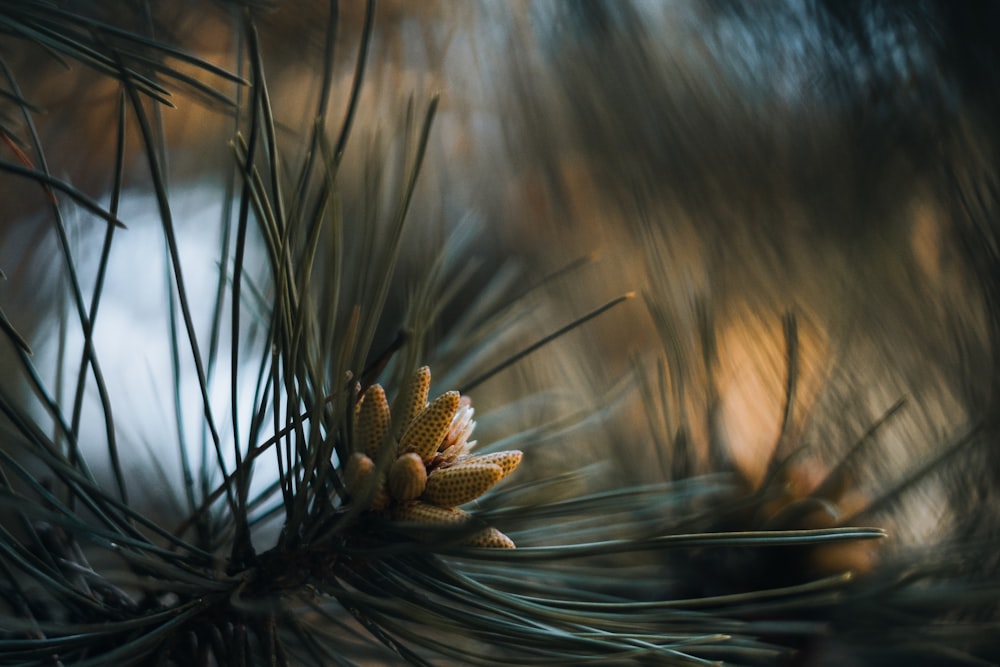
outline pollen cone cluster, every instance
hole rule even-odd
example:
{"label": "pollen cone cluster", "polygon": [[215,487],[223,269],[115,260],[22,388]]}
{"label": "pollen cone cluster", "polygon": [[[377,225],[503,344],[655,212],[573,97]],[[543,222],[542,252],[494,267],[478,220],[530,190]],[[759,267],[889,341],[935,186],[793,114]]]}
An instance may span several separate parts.
{"label": "pollen cone cluster", "polygon": [[[445,393],[428,403],[430,369],[422,366],[413,376],[396,399],[391,412],[384,389],[376,383],[366,390],[356,406],[353,436],[353,453],[344,467],[345,484],[353,502],[364,502],[366,510],[387,512],[394,520],[437,526],[457,526],[469,521],[472,516],[457,507],[475,500],[516,469],[523,453],[515,450],[475,456],[470,451],[475,442],[468,442],[475,425],[470,399],[454,391]],[[487,548],[514,548],[513,540],[491,526],[472,536],[466,544]]]}

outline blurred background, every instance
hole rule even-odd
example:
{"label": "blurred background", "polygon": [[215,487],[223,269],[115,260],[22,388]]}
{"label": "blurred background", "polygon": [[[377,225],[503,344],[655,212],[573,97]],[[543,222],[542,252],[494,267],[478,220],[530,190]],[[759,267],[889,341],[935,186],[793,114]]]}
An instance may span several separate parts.
{"label": "blurred background", "polygon": [[[885,526],[892,536],[881,547],[836,553],[807,566],[823,573],[852,568],[865,573],[880,563],[962,539],[997,536],[1000,483],[996,448],[998,255],[996,211],[1000,56],[993,34],[1000,12],[994,2],[790,0],[786,2],[481,2],[388,0],[378,3],[357,112],[339,173],[348,283],[384,269],[370,263],[362,245],[403,183],[408,113],[419,119],[435,94],[440,102],[408,220],[388,312],[372,350],[390,345],[419,296],[412,287],[443,247],[466,277],[425,335],[427,354],[498,280],[535,289],[520,325],[486,354],[494,361],[627,291],[634,298],[479,386],[473,394],[484,415],[481,438],[497,439],[544,419],[590,410],[600,418],[560,438],[530,475],[553,475],[595,464],[601,475],[581,483],[592,488],[651,483],[717,472],[732,473],[751,491],[780,479],[793,501],[824,485],[832,522]],[[179,355],[172,347],[169,275],[152,168],[137,124],[126,125],[123,195],[94,340],[118,413],[115,420],[139,477],[176,479],[178,455],[155,444],[160,434],[186,430],[171,401]],[[244,86],[169,53],[172,106],[144,100],[155,139],[165,147],[155,171],[165,180],[198,331],[210,339],[225,219],[235,204],[233,143]],[[114,176],[120,86],[96,66],[66,60],[28,40],[4,36],[0,158],[7,164],[40,166],[106,207]],[[107,222],[77,206],[65,215],[66,238],[59,239],[48,192],[9,169],[1,177],[0,305],[55,385],[81,354],[83,333],[71,323],[63,245],[71,248],[83,294],[93,294]],[[334,129],[345,115],[367,13],[362,2],[340,2],[334,23],[327,2],[248,5],[255,16],[282,164],[306,160],[317,116]],[[68,3],[66,8],[164,42],[247,79],[241,3]],[[100,441],[99,403],[88,394],[83,420]],[[202,396],[180,385],[180,413],[198,414]],[[733,575],[736,589],[773,575],[764,567]],[[488,416],[492,410],[535,391],[546,399]],[[32,130],[13,100],[20,97],[37,109]],[[978,557],[970,566],[993,580],[996,564]],[[263,273],[260,247],[250,247],[246,265]],[[228,399],[228,373],[220,373],[212,394]],[[871,427],[891,412],[875,436],[854,447]],[[368,165],[375,155],[386,168],[377,178]],[[163,502],[159,487],[141,502]],[[183,437],[198,443],[200,425]],[[803,516],[788,525],[813,527]],[[330,67],[330,92],[320,85]]]}

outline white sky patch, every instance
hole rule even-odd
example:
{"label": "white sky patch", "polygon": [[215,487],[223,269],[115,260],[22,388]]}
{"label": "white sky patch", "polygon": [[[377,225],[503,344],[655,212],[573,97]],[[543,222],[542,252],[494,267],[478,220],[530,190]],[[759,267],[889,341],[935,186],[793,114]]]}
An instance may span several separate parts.
{"label": "white sky patch", "polygon": [[[109,393],[121,459],[130,494],[140,506],[151,502],[177,506],[184,496],[180,446],[183,441],[196,475],[206,456],[216,484],[221,479],[214,446],[207,430],[203,401],[190,343],[184,331],[180,308],[176,308],[178,374],[174,373],[168,304],[168,260],[162,224],[153,195],[132,193],[124,199],[120,216],[129,228],[116,231],[100,306],[94,326],[94,346]],[[207,360],[220,268],[224,195],[213,187],[195,187],[177,191],[171,198],[184,280],[202,359]],[[229,472],[235,460],[231,392],[231,286],[232,251],[227,259],[227,275],[217,364],[207,386],[212,412]],[[237,424],[241,448],[245,453],[262,350],[260,339],[266,324],[259,321],[257,341],[247,342],[247,329],[256,316],[245,300],[241,315],[242,343],[238,373]],[[105,422],[92,372],[87,380],[80,431],[81,450],[95,473],[110,481]],[[62,401],[68,420],[84,342],[82,329],[72,309],[65,334]],[[103,234],[86,227],[75,241],[85,302],[89,303],[95,284]],[[57,377],[58,336],[52,335],[36,343],[35,362],[48,382]],[[269,453],[257,459],[254,488],[262,488],[276,479],[275,456]],[[265,274],[259,252],[248,251],[248,272],[258,284]],[[179,425],[174,397],[179,397],[181,419]]]}

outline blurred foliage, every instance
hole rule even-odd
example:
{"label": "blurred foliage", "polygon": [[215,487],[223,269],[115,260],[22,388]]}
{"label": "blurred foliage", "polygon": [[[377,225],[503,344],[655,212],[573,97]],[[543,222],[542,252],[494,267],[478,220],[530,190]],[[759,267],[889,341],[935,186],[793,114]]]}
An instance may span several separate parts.
{"label": "blurred foliage", "polygon": [[[524,318],[538,294],[502,273],[476,285],[469,229],[459,229],[425,260],[404,313],[389,306],[390,292],[410,278],[397,272],[412,199],[437,111],[436,97],[423,109],[407,107],[393,160],[372,150],[363,180],[374,203],[357,220],[342,208],[343,160],[367,72],[374,2],[366,6],[341,124],[325,127],[333,88],[331,69],[317,73],[322,91],[313,117],[320,120],[289,140],[271,114],[267,52],[256,31],[268,11],[249,3],[227,7],[239,30],[239,71],[232,74],[136,27],[124,27],[74,4],[0,1],[0,31],[4,41],[33,43],[55,60],[73,61],[114,82],[117,123],[105,135],[115,149],[109,196],[104,204],[50,171],[34,120],[44,111],[25,98],[6,64],[2,133],[20,160],[0,162],[5,177],[38,185],[50,203],[71,312],[63,326],[78,328],[84,338],[79,367],[67,353],[63,370],[71,400],[47,383],[31,357],[31,337],[0,317],[16,371],[0,386],[0,663],[106,665],[108,664],[371,664],[399,660],[413,664],[700,664],[719,660],[758,665],[807,656],[829,641],[853,645],[862,656],[878,661],[994,660],[996,583],[969,565],[996,543],[984,538],[903,555],[869,571],[854,567],[858,546],[878,542],[886,532],[869,526],[865,512],[843,512],[837,469],[826,470],[823,482],[802,494],[791,490],[797,442],[785,443],[758,488],[731,469],[692,477],[684,418],[674,408],[685,389],[671,382],[666,361],[634,365],[637,387],[619,384],[626,401],[642,401],[652,440],[667,460],[659,483],[586,490],[616,461],[558,470],[536,464],[554,440],[571,438],[611,412],[609,405],[581,406],[476,451],[521,448],[524,468],[473,509],[474,523],[457,528],[414,526],[367,511],[351,498],[343,480],[359,392],[378,381],[394,395],[419,365],[431,364],[441,386],[467,393],[495,375],[548,352],[548,344],[597,317],[613,317],[620,298],[493,360],[493,352],[513,329],[530,338]],[[182,478],[174,485],[180,498],[162,499],[183,512],[166,523],[163,514],[141,510],[92,338],[103,288],[103,275],[125,221],[118,208],[126,190],[127,138],[138,138],[163,234],[171,278],[174,385],[179,394],[183,367],[195,373],[204,446],[201,462],[190,458],[183,438],[154,443],[157,449],[177,448]],[[235,201],[222,223],[211,334],[200,335],[186,278],[167,174],[169,152],[157,131],[160,107],[179,89],[232,114],[235,168],[227,191]],[[106,223],[94,291],[87,294],[78,273],[79,260],[66,222],[66,211],[83,210]],[[80,447],[82,403],[91,386],[103,408],[103,460],[93,460]],[[869,506],[891,502],[975,438],[987,437],[977,430],[958,440]],[[479,549],[463,544],[471,529],[496,525],[519,546],[513,550]],[[794,410],[797,335],[792,315],[786,319],[787,411]],[[667,359],[678,349],[677,330],[654,299],[647,300]],[[128,3],[121,25],[156,24],[146,3]],[[847,560],[821,574],[807,563],[831,549]],[[223,407],[211,393],[212,380],[228,368],[231,391]],[[702,329],[706,377],[712,377],[710,314]],[[332,5],[326,40],[338,39],[337,2]],[[433,336],[445,312],[465,313]],[[274,479],[263,477],[261,461],[274,460]],[[94,470],[110,468],[112,485]],[[237,83],[235,98],[218,91]],[[248,258],[261,252],[264,270]]]}

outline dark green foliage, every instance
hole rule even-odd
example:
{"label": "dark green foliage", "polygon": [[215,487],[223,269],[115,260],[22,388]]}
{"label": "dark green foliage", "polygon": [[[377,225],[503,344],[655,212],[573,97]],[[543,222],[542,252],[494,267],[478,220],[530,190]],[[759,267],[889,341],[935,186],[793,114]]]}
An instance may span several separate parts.
{"label": "dark green foliage", "polygon": [[[339,665],[405,662],[416,664],[702,664],[713,659],[763,665],[806,654],[830,641],[873,660],[997,659],[992,606],[999,590],[991,569],[974,567],[977,556],[996,550],[992,536],[899,556],[861,577],[849,572],[820,575],[801,564],[814,549],[883,540],[877,511],[946,466],[972,440],[989,441],[989,430],[976,430],[901,478],[864,513],[826,527],[795,520],[831,503],[818,492],[769,510],[784,492],[782,472],[803,445],[790,434],[796,399],[796,319],[787,316],[786,424],[765,485],[755,488],[716,451],[717,474],[696,476],[686,425],[674,408],[686,390],[663,361],[636,363],[637,388],[624,379],[594,402],[549,418],[539,418],[551,397],[529,393],[506,415],[530,414],[532,423],[478,449],[524,449],[522,469],[474,508],[475,526],[430,531],[392,522],[351,502],[342,477],[359,392],[379,381],[391,396],[419,364],[432,366],[436,393],[456,388],[469,393],[535,359],[593,319],[614,317],[624,296],[537,331],[525,324],[547,283],[531,286],[501,270],[483,280],[471,227],[455,230],[413,268],[403,262],[411,209],[439,102],[405,108],[397,144],[373,142],[360,175],[343,173],[373,45],[373,2],[364,8],[346,91],[337,86],[332,62],[320,73],[313,126],[289,130],[273,117],[268,48],[257,31],[268,20],[267,8],[233,3],[225,9],[239,35],[236,73],[175,47],[145,3],[123,3],[123,15],[77,14],[74,3],[0,2],[1,44],[22,43],[80,67],[114,90],[115,122],[102,140],[112,151],[107,194],[91,195],[48,168],[46,156],[61,147],[46,145],[34,124],[43,111],[23,95],[15,71],[4,64],[2,135],[21,160],[0,159],[2,176],[43,192],[66,281],[37,297],[70,304],[53,319],[81,336],[81,350],[66,344],[54,382],[35,366],[33,341],[15,318],[0,317],[11,368],[0,385],[0,664]],[[147,494],[131,474],[135,443],[122,438],[120,406],[108,391],[93,339],[112,253],[131,226],[119,204],[137,184],[152,195],[167,258],[173,402],[178,427],[151,448],[177,453],[179,474],[163,465],[171,495]],[[217,281],[208,286],[189,279],[180,240],[193,229],[178,222],[162,116],[178,90],[232,122],[232,153],[218,230]],[[617,434],[601,431],[620,402],[640,401],[664,465],[657,483],[635,483],[615,468],[623,459]],[[655,296],[646,295],[666,357],[685,357],[677,330]],[[472,549],[461,541],[482,525],[497,526],[519,543],[516,550]],[[76,239],[79,233],[103,237],[94,280],[83,279]],[[183,378],[195,377],[200,458],[184,433],[192,416]],[[711,314],[702,312],[702,360],[710,388],[714,370]],[[326,18],[324,55],[332,54],[345,29],[334,2]],[[102,422],[100,448],[82,426],[85,403],[96,398]],[[571,446],[582,431],[602,456],[595,464]],[[208,327],[199,319],[194,296],[208,293],[212,304]],[[596,11],[580,14],[590,31],[607,27]],[[326,126],[332,104],[344,111],[339,126]],[[89,216],[83,233],[70,223],[71,213]],[[211,390],[221,379],[230,389],[222,402]],[[548,277],[556,283],[580,268],[575,264]]]}

